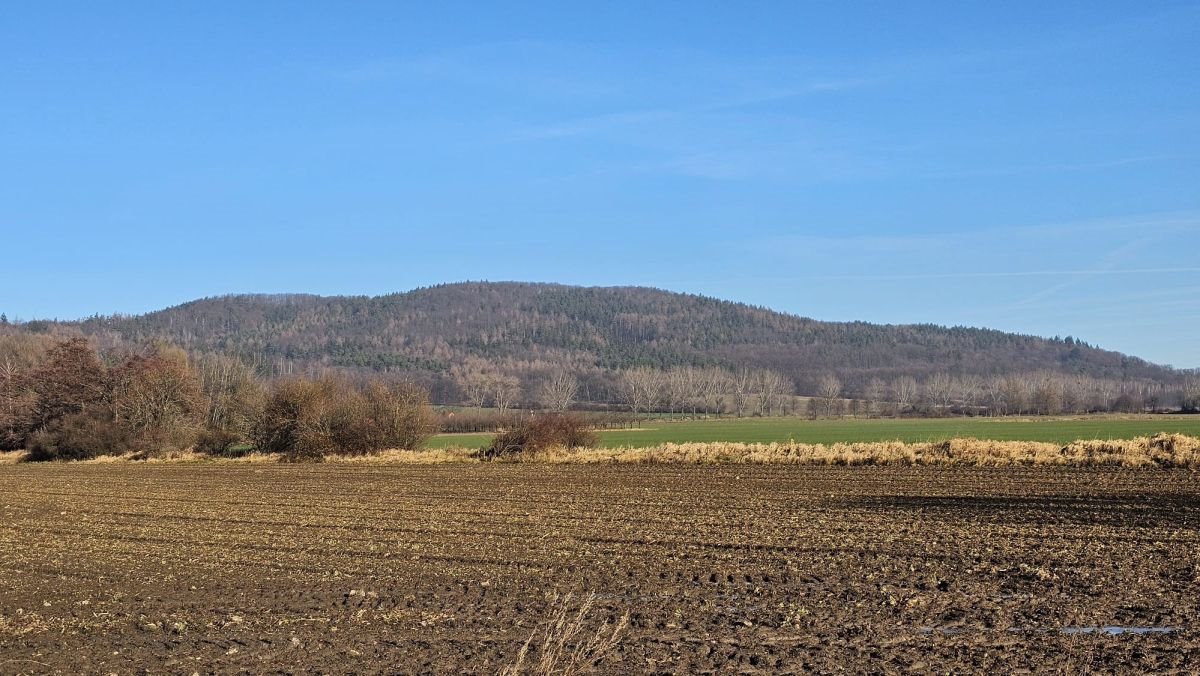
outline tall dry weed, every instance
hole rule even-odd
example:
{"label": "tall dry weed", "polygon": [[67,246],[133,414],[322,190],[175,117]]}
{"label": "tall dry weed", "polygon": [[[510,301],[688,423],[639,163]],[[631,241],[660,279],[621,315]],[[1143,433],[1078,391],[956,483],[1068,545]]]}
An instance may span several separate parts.
{"label": "tall dry weed", "polygon": [[[568,676],[594,667],[613,651],[619,643],[630,618],[628,612],[613,622],[597,621],[594,631],[588,628],[590,613],[596,602],[595,592],[588,594],[574,613],[569,610],[574,596],[569,593],[563,596],[555,596],[549,620],[542,631],[535,630],[521,647],[514,662],[500,671],[501,676],[518,676],[522,674],[532,674],[541,676],[558,675]],[[526,663],[536,639],[537,662]]]}

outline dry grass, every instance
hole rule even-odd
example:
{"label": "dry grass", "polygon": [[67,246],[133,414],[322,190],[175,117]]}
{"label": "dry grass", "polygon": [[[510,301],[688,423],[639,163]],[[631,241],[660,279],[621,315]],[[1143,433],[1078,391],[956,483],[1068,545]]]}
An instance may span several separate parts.
{"label": "dry grass", "polygon": [[413,451],[398,449],[387,450],[374,454],[351,456],[328,456],[323,460],[327,462],[357,464],[431,464],[477,462],[471,456],[472,450],[461,448],[445,448],[441,449],[425,449]]}
{"label": "dry grass", "polygon": [[169,451],[143,459],[148,463],[200,462],[263,463],[278,462],[282,454],[253,452],[233,457],[217,457],[189,450],[182,451]]}
{"label": "dry grass", "polygon": [[5,452],[0,452],[0,465],[9,464],[15,464],[23,461],[27,455],[27,451],[9,451]]}
{"label": "dry grass", "polygon": [[[1027,441],[994,441],[965,438],[934,442],[864,442],[831,444],[710,442],[702,443],[670,443],[652,447],[604,449],[586,448],[545,450],[500,461],[568,464],[617,463],[896,465],[1028,466],[1033,465],[1151,467],[1200,469],[1200,438],[1177,434],[1159,434],[1124,440],[1078,440],[1065,445]],[[472,449],[446,448],[411,451],[394,449],[368,455],[324,457],[325,462],[353,464],[432,464],[480,462]],[[149,459],[137,454],[99,457],[79,462],[95,464],[135,461],[154,463],[207,462],[263,463],[280,461],[280,454],[251,453],[235,458],[217,458],[189,451],[164,452]],[[22,462],[25,452],[0,452],[0,465]]]}
{"label": "dry grass", "polygon": [[76,462],[82,464],[105,464],[127,462],[137,460],[141,457],[136,453],[131,452],[119,455],[101,455],[82,460],[67,462]]}
{"label": "dry grass", "polygon": [[[521,648],[514,662],[500,671],[501,676],[518,676],[526,673],[540,675],[572,675],[594,667],[619,644],[621,634],[629,623],[629,613],[625,614],[616,620],[597,622],[594,631],[588,631],[588,616],[595,603],[596,597],[594,593],[587,595],[578,609],[572,614],[569,609],[574,595],[568,593],[563,597],[555,596],[549,621],[542,632],[535,630]],[[541,634],[537,644],[538,660],[534,663],[526,664],[532,646]]]}
{"label": "dry grass", "polygon": [[772,443],[768,444],[727,443],[723,442],[671,444],[643,448],[558,450],[540,453],[520,461],[559,463],[595,463],[599,462],[725,464],[936,465],[1011,466],[1047,465],[1200,468],[1200,439],[1178,434],[1160,434],[1126,440],[1079,440],[1063,446],[1042,442],[963,439],[924,443],[876,442],[833,444]]}

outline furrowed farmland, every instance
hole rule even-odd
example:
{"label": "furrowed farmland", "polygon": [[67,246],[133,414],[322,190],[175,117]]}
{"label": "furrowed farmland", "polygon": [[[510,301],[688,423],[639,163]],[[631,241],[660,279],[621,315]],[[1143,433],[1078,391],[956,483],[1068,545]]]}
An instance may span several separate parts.
{"label": "furrowed farmland", "polygon": [[0,673],[252,672],[537,672],[551,670],[652,673],[835,671],[1191,671],[1200,659],[1200,486],[1192,469],[1018,467],[480,463],[447,465],[109,462],[0,465]]}

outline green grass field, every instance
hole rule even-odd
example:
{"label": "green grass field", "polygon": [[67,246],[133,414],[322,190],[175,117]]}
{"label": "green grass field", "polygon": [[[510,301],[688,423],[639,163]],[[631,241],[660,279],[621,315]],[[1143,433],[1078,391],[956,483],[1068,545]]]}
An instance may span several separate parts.
{"label": "green grass field", "polygon": [[[601,445],[605,447],[643,447],[672,442],[698,442],[721,441],[746,442],[779,442],[792,440],[809,443],[824,443],[897,440],[909,442],[964,437],[995,440],[1022,440],[1064,443],[1079,439],[1115,439],[1149,435],[1160,432],[1176,432],[1200,437],[1200,416],[1161,415],[1157,416],[1095,416],[1064,418],[990,418],[809,420],[798,418],[750,418],[660,422],[646,420],[642,429],[601,431]],[[492,437],[488,434],[448,434],[435,436],[426,446],[432,448],[463,447],[481,447]]]}

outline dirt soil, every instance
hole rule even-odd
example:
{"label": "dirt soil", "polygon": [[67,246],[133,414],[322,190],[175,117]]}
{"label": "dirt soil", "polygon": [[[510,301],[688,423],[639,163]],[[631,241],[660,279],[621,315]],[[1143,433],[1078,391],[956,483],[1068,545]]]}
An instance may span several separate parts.
{"label": "dirt soil", "polygon": [[[1014,468],[629,465],[295,465],[114,463],[0,466],[0,673],[497,673],[550,618],[556,594],[597,594],[588,627],[631,614],[619,646],[592,668],[600,673],[979,672],[1200,672],[1200,475],[1180,470]],[[532,642],[531,659],[545,647]]]}

